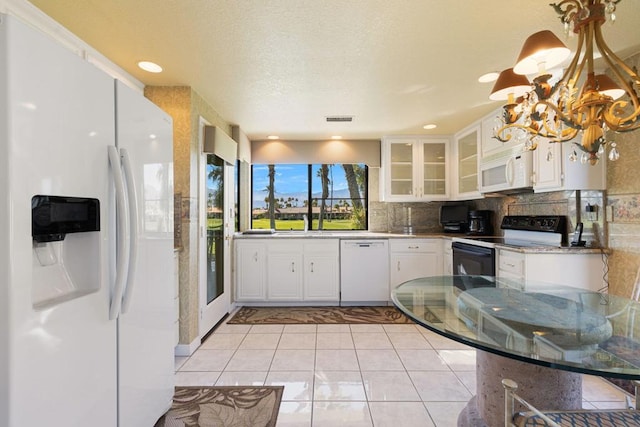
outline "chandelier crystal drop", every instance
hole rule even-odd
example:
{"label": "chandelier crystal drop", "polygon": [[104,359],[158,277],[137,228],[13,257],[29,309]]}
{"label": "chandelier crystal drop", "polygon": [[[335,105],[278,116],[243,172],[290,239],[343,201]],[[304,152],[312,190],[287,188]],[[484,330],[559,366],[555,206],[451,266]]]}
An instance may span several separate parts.
{"label": "chandelier crystal drop", "polygon": [[[567,34],[574,33],[578,36],[576,53],[558,81],[553,84],[551,75],[547,70],[562,63],[570,51],[549,31],[542,31],[529,37],[523,47],[517,63],[513,69],[504,70],[494,86],[490,99],[507,101],[499,124],[494,127],[494,137],[503,142],[514,141],[523,137],[518,133],[526,134],[525,148],[533,150],[537,147],[536,137],[543,137],[552,142],[573,142],[583,153],[579,161],[593,165],[606,153],[605,146],[609,147],[608,159],[615,162],[620,156],[616,144],[608,135],[637,130],[640,126],[640,81],[637,70],[626,65],[605,42],[602,33],[602,26],[606,21],[615,22],[617,5],[622,0],[564,0],[551,5],[559,16]],[[609,71],[608,75],[595,73],[594,49],[598,50]],[[538,74],[524,91],[528,81],[524,74]],[[569,159],[576,161],[578,157],[574,150]]]}

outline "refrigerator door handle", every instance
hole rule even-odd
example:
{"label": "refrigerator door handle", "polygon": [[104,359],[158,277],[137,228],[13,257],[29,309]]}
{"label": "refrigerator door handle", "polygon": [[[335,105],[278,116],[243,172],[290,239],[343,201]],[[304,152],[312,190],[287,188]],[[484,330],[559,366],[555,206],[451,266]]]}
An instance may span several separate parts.
{"label": "refrigerator door handle", "polygon": [[116,265],[116,275],[114,287],[111,300],[109,316],[111,321],[117,318],[121,308],[122,298],[126,276],[127,265],[129,258],[127,237],[129,233],[129,219],[127,213],[127,200],[125,194],[125,187],[120,158],[120,154],[115,146],[108,146],[109,161],[112,169],[116,195],[117,242]]}
{"label": "refrigerator door handle", "polygon": [[124,295],[121,311],[123,314],[127,312],[131,302],[134,285],[134,277],[137,263],[138,245],[138,222],[139,218],[138,201],[135,178],[131,164],[130,158],[127,150],[121,147],[120,152],[122,158],[122,162],[127,190],[128,199],[130,236],[129,243],[129,257],[127,277],[125,284]]}

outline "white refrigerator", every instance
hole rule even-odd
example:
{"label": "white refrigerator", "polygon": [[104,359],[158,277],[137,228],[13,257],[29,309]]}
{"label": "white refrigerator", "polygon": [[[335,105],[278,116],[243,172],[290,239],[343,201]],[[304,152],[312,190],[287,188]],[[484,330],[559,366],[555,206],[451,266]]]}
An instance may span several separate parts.
{"label": "white refrigerator", "polygon": [[172,125],[170,117],[151,102],[18,19],[0,13],[0,427],[53,426],[143,427],[152,425],[170,407],[173,394],[174,298]]}

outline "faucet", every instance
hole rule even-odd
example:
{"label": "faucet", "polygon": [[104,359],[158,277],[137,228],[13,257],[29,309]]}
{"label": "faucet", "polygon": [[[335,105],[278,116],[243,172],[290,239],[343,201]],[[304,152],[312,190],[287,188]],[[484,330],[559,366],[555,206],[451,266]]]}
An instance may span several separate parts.
{"label": "faucet", "polygon": [[304,216],[303,214],[304,228],[304,232],[308,232],[309,226],[308,218],[306,214]]}

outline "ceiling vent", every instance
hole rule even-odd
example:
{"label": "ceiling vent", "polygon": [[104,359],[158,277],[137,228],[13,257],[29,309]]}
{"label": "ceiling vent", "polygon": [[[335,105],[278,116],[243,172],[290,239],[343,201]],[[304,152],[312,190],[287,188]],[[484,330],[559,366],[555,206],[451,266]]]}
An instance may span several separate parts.
{"label": "ceiling vent", "polygon": [[327,122],[352,122],[353,120],[353,116],[327,116],[326,119]]}

